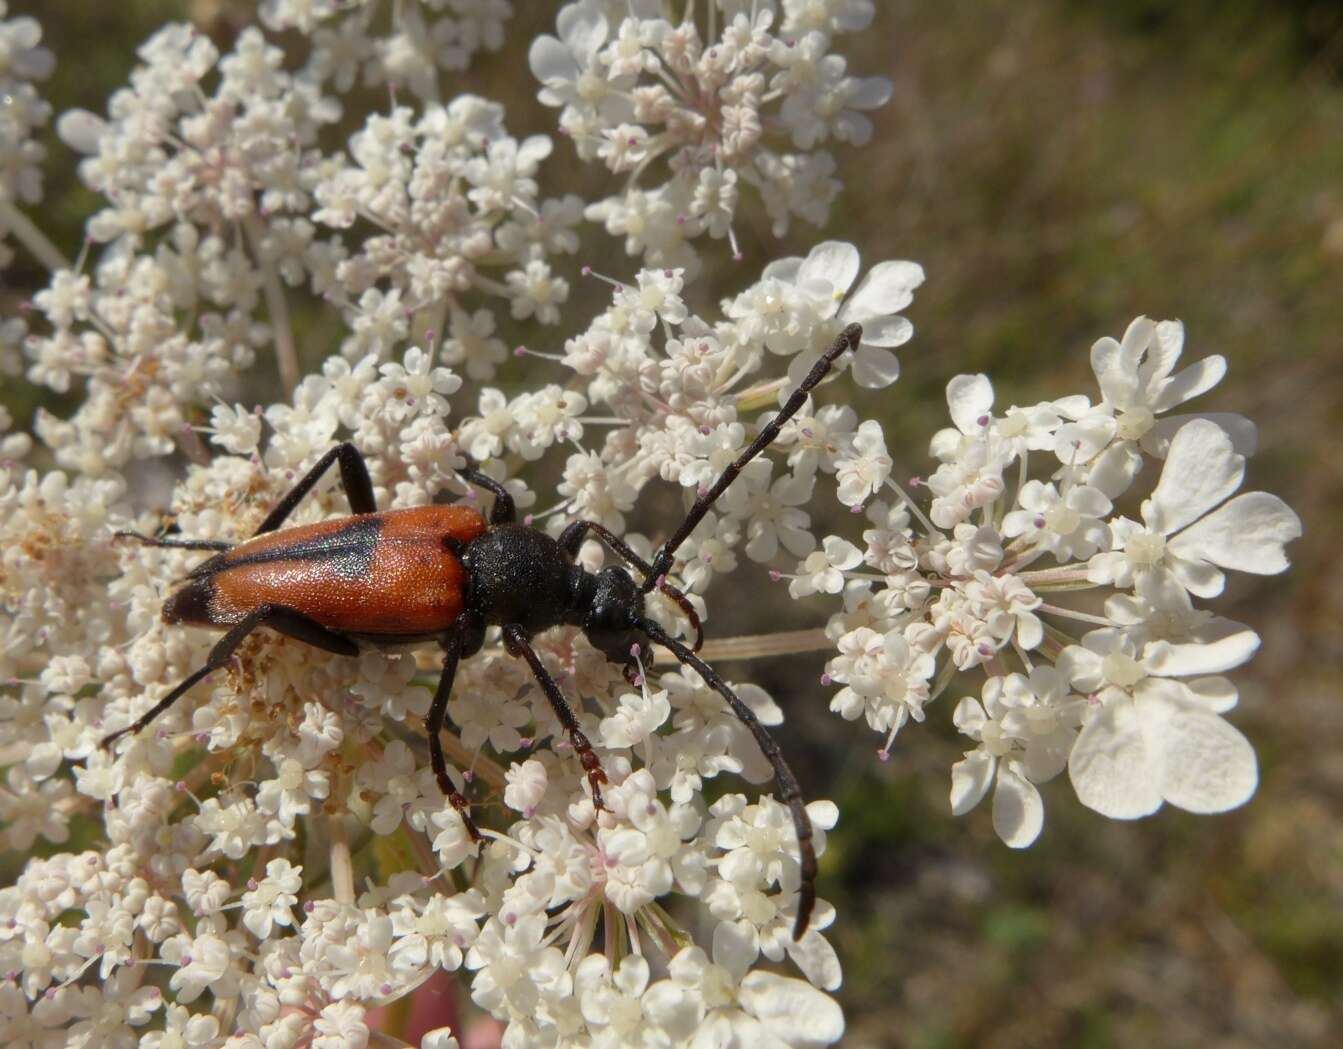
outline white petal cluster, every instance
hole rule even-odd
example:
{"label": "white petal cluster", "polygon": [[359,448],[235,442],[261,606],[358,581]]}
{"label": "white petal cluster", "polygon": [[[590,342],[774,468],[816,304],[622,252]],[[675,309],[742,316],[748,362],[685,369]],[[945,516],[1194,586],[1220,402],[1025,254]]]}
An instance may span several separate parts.
{"label": "white petal cluster", "polygon": [[[39,94],[34,84],[49,77],[54,66],[54,54],[41,46],[42,30],[40,23],[32,17],[20,16],[0,22],[0,206],[11,209],[15,203],[34,205],[42,200],[42,164],[46,157],[46,149],[34,136],[49,120],[52,108]],[[7,265],[9,249],[0,244]],[[0,4],[0,19],[6,14],[6,5]],[[12,224],[5,222],[7,232]]]}
{"label": "white petal cluster", "polygon": [[[1221,594],[1227,569],[1271,576],[1287,568],[1284,546],[1300,534],[1300,519],[1274,495],[1238,492],[1254,427],[1237,416],[1164,415],[1216,383],[1225,368],[1217,356],[1175,372],[1184,333],[1179,323],[1137,319],[1120,340],[1101,339],[1091,351],[1102,399],[1075,396],[995,413],[993,389],[986,375],[960,376],[949,383],[947,397],[954,426],[935,435],[930,448],[939,465],[924,484],[932,498],[925,508],[885,473],[879,482],[904,505],[898,516],[874,502],[865,553],[835,535],[803,562],[789,587],[795,593],[844,593],[844,610],[832,616],[829,633],[839,648],[823,679],[843,684],[831,707],[848,719],[862,718],[887,738],[878,753],[885,759],[896,733],[947,686],[952,671],[983,668],[982,698],[963,697],[953,711],[956,726],[977,745],[952,769],[952,811],[965,814],[993,789],[993,826],[1008,846],[1027,847],[1044,827],[1040,785],[1067,768],[1079,801],[1112,818],[1144,817],[1167,802],[1196,813],[1222,811],[1246,802],[1258,782],[1253,749],[1224,716],[1236,704],[1237,690],[1222,674],[1249,660],[1259,643],[1253,631],[1195,607],[1192,600]],[[1115,505],[1139,476],[1144,456],[1157,459],[1159,474],[1135,521],[1117,513]],[[867,481],[855,486],[850,456],[863,454],[856,439],[852,451],[835,456],[838,497],[867,499]],[[1097,587],[1112,588],[1101,617],[1070,601],[1067,594]],[[871,430],[866,447],[884,449]]]}
{"label": "white petal cluster", "polygon": [[372,5],[343,3],[338,0],[261,0],[258,14],[263,25],[274,31],[294,31],[310,39],[310,52],[303,70],[305,76],[317,82],[328,81],[341,93],[349,92],[355,84],[404,86],[425,102],[434,103],[452,81],[441,74],[460,74],[480,52],[496,52],[504,45],[506,24],[513,12],[511,0],[427,0],[397,5],[390,19],[379,19]]}
{"label": "white petal cluster", "polygon": [[529,57],[542,103],[560,109],[559,125],[582,159],[600,161],[610,172],[630,174],[623,191],[588,206],[587,211],[649,266],[697,267],[696,238],[728,239],[735,254],[738,250],[733,225],[742,193],[748,186],[759,195],[777,237],[785,235],[795,217],[823,226],[840,187],[834,155],[822,147],[832,141],[858,147],[870,141],[873,127],[866,113],[886,103],[893,87],[885,77],[854,77],[835,48],[838,36],[866,28],[875,13],[871,2],[774,0],[746,5],[714,0],[698,22],[681,5],[654,1],[633,5],[602,0],[581,0],[560,9],[555,36],[542,35],[531,46]]}

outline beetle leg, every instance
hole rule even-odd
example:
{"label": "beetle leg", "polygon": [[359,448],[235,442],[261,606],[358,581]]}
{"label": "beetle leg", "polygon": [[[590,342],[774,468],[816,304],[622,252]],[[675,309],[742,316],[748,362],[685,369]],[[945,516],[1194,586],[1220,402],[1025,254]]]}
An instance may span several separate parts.
{"label": "beetle leg", "polygon": [[322,650],[349,657],[359,656],[359,647],[355,642],[344,635],[331,630],[305,615],[284,606],[272,606],[273,611],[263,624],[277,632]]}
{"label": "beetle leg", "polygon": [[511,654],[522,657],[528,664],[555,712],[581,762],[591,788],[595,808],[601,810],[603,806],[600,784],[607,782],[607,777],[591,744],[580,728],[576,716],[564,698],[558,686],[545,668],[522,627],[518,625],[503,626],[503,635],[506,647]]}
{"label": "beetle leg", "polygon": [[490,524],[495,525],[516,523],[516,506],[512,495],[507,490],[504,485],[475,468],[469,458],[466,466],[455,471],[463,478],[472,484],[485,489],[496,497],[490,516]]}
{"label": "beetle leg", "polygon": [[481,842],[481,836],[471,816],[469,802],[454,786],[448,775],[446,759],[442,749],[441,732],[448,723],[447,708],[462,648],[461,633],[454,632],[444,637],[442,644],[444,650],[443,667],[439,682],[426,722],[431,763],[438,784],[450,803],[460,815],[473,842]]}
{"label": "beetle leg", "polygon": [[105,736],[99,746],[107,750],[121,737],[141,731],[167,710],[190,689],[210,673],[226,666],[239,644],[258,627],[265,626],[314,646],[342,655],[357,655],[358,649],[353,641],[329,630],[293,609],[273,604],[266,604],[253,609],[245,618],[230,628],[212,649],[204,665],[181,682],[144,715],[128,726]]}
{"label": "beetle leg", "polygon": [[172,539],[148,536],[129,530],[119,530],[114,533],[114,539],[131,539],[145,546],[161,548],[177,548],[193,550],[208,550],[218,552],[225,552],[231,550],[234,544],[225,541],[209,540]]}
{"label": "beetle leg", "polygon": [[342,442],[323,455],[308,472],[277,504],[254,533],[258,535],[277,529],[295,509],[333,462],[339,460],[342,482],[353,514],[364,514],[376,512],[373,488],[365,461],[356,447],[349,442]]}

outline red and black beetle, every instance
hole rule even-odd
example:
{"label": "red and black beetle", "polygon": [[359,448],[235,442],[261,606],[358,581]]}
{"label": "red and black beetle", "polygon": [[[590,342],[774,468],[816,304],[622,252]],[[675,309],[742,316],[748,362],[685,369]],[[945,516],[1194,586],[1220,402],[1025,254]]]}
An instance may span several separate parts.
{"label": "red and black beetle", "polygon": [[[426,723],[432,767],[439,784],[478,841],[467,802],[450,781],[440,739],[458,661],[480,650],[488,626],[501,626],[506,650],[527,661],[579,757],[599,807],[605,774],[574,713],[531,645],[531,636],[559,625],[578,626],[597,649],[631,675],[636,667],[633,650],[641,638],[661,644],[720,694],[757,742],[773,770],[781,801],[788,805],[798,837],[801,869],[794,938],[805,933],[815,901],[816,860],[811,827],[796,779],[771,736],[749,708],[699,656],[699,622],[685,596],[665,581],[675,552],[744,467],[773,441],[841,354],[861,341],[861,326],[847,326],[752,443],[698,499],[649,564],[598,522],[574,521],[556,539],[517,521],[513,499],[502,485],[469,466],[458,473],[495,496],[489,522],[472,507],[433,505],[378,513],[365,461],[353,445],[345,442],[326,453],[265,518],[253,538],[239,544],[121,534],[151,545],[216,551],[192,571],[163,606],[166,623],[227,628],[205,662],[136,722],[103,738],[104,747],[147,726],[206,675],[225,666],[242,640],[261,625],[338,655],[357,656],[359,642],[385,646],[436,640],[444,650],[442,673]],[[334,461],[338,463],[353,516],[277,530]],[[645,615],[644,596],[656,587],[678,602],[698,634],[693,650]],[[622,568],[610,566],[593,575],[573,561],[589,531],[644,576],[639,584]]]}

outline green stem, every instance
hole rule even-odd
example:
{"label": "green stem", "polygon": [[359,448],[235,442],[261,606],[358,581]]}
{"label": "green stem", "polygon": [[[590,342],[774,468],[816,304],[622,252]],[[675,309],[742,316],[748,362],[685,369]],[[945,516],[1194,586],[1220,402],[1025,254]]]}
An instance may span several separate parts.
{"label": "green stem", "polygon": [[286,297],[277,271],[272,260],[265,257],[260,247],[264,232],[256,215],[248,215],[243,221],[243,227],[253,254],[262,274],[262,287],[273,332],[280,378],[287,398],[291,397],[299,382],[299,364]]}
{"label": "green stem", "polygon": [[0,199],[0,231],[9,231],[51,272],[70,268],[70,264],[57,246],[24,214],[10,201]]}

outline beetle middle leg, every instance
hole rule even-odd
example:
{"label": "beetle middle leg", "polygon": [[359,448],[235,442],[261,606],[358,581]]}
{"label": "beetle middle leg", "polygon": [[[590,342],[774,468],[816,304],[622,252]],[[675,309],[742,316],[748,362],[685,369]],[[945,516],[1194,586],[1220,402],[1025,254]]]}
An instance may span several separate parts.
{"label": "beetle middle leg", "polygon": [[504,485],[474,467],[468,458],[468,465],[455,471],[470,484],[486,489],[494,495],[495,499],[490,516],[490,524],[495,525],[516,523],[516,510],[515,501]]}
{"label": "beetle middle leg", "polygon": [[234,652],[244,639],[261,626],[267,626],[281,633],[314,646],[340,655],[353,656],[358,654],[358,647],[353,641],[324,627],[293,609],[278,604],[266,604],[255,608],[229,630],[213,647],[204,665],[181,682],[144,715],[128,726],[107,735],[99,743],[106,750],[123,736],[138,733],[166,711],[191,688],[209,674],[226,666]]}
{"label": "beetle middle leg", "polygon": [[334,462],[339,461],[342,483],[352,511],[355,515],[373,513],[377,511],[371,479],[363,456],[351,442],[342,442],[323,455],[313,466],[276,505],[259,526],[255,534],[260,535],[277,529],[288,517]]}
{"label": "beetle middle leg", "polygon": [[599,810],[603,808],[600,784],[607,782],[607,777],[590,742],[580,728],[577,718],[559,688],[541,661],[524,629],[516,624],[503,627],[505,646],[510,653],[522,657],[528,664],[546,696],[578,755],[592,791],[594,806]]}

